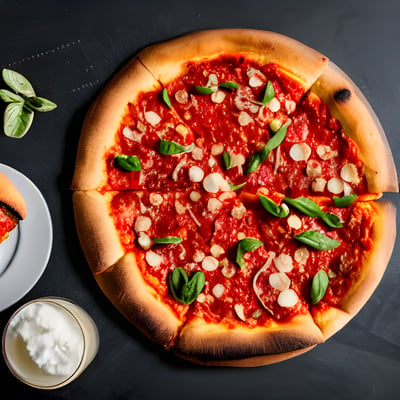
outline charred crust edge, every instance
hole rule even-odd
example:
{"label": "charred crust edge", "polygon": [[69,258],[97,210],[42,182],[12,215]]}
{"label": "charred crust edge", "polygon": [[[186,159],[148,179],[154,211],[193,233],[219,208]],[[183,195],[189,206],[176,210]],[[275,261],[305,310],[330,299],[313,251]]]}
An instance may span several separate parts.
{"label": "charred crust edge", "polygon": [[336,91],[333,96],[335,101],[338,103],[344,104],[348,102],[350,99],[352,94],[350,90],[345,88],[343,88]]}

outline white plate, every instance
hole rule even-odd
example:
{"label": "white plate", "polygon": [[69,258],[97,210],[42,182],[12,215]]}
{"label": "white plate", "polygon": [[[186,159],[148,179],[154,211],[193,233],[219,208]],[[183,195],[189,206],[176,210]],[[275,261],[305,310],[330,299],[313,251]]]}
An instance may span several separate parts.
{"label": "white plate", "polygon": [[43,196],[36,186],[23,174],[8,166],[0,163],[0,171],[10,179],[23,196],[28,210],[25,220],[21,221],[6,240],[0,244],[0,312],[18,301],[36,284],[46,268],[50,255],[52,247],[53,234],[51,218],[47,204]]}

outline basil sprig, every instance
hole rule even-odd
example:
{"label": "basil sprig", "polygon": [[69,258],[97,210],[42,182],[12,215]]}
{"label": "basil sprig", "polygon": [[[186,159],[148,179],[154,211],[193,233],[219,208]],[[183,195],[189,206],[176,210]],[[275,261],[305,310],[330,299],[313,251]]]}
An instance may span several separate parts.
{"label": "basil sprig", "polygon": [[169,244],[180,243],[184,240],[180,237],[170,236],[165,236],[167,237],[153,238],[153,242],[157,244]]}
{"label": "basil sprig", "polygon": [[170,101],[168,93],[166,88],[165,87],[162,91],[162,96],[163,100],[169,109],[172,109],[172,105]]}
{"label": "basil sprig", "polygon": [[160,153],[166,155],[173,155],[183,153],[190,152],[194,149],[194,144],[192,144],[188,146],[184,146],[178,143],[171,141],[165,140],[161,140],[159,148]]}
{"label": "basil sprig", "polygon": [[337,207],[339,207],[344,208],[349,206],[356,200],[357,196],[356,194],[352,194],[347,196],[341,197],[333,196],[334,205]]}
{"label": "basil sprig", "polygon": [[231,184],[233,183],[229,183],[230,188],[232,191],[236,191],[240,189],[246,185],[247,183],[248,182],[243,182],[243,183],[236,185]]}
{"label": "basil sprig", "polygon": [[135,171],[139,171],[142,169],[140,161],[138,157],[134,155],[134,156],[127,155],[121,154],[119,154],[115,156],[114,160],[117,166],[123,170],[130,172]]}
{"label": "basil sprig", "polygon": [[244,259],[243,257],[245,253],[253,251],[259,248],[263,243],[263,242],[257,239],[253,238],[246,238],[239,241],[238,244],[236,258],[236,262],[239,266],[240,268],[242,267],[244,263]]}
{"label": "basil sprig", "polygon": [[214,93],[218,90],[218,87],[216,86],[204,86],[196,85],[195,88],[198,93],[204,95],[208,95]]}
{"label": "basil sprig", "polygon": [[265,106],[266,105],[275,97],[275,92],[272,84],[269,80],[266,86],[262,102]]}
{"label": "basil sprig", "polygon": [[281,218],[287,217],[289,213],[289,209],[284,203],[280,206],[277,204],[272,200],[265,196],[261,195],[259,195],[259,200],[264,209],[274,216]]}
{"label": "basil sprig", "polygon": [[316,304],[325,296],[329,283],[329,279],[327,273],[323,270],[319,270],[313,278],[312,282],[311,291],[311,296],[312,304]]}
{"label": "basil sprig", "polygon": [[340,242],[325,235],[320,232],[312,230],[308,230],[294,236],[295,239],[309,246],[321,251],[326,250],[333,249],[339,246]]}
{"label": "basil sprig", "polygon": [[226,81],[228,82],[223,82],[219,84],[219,87],[235,90],[239,87],[239,84],[235,82],[231,81]]}
{"label": "basil sprig", "polygon": [[256,153],[251,157],[247,170],[247,174],[254,172],[260,163],[265,161],[271,151],[277,147],[282,143],[286,136],[287,130],[291,123],[289,118],[282,126],[268,141],[264,147],[261,151]]}
{"label": "basil sprig", "polygon": [[7,89],[0,89],[0,99],[7,104],[4,114],[4,133],[8,136],[14,138],[20,138],[24,136],[32,125],[34,116],[34,112],[47,112],[55,109],[57,105],[51,101],[45,98],[37,96],[30,82],[21,74],[15,71],[7,69],[2,69],[2,76],[4,81],[13,92]]}
{"label": "basil sprig", "polygon": [[322,219],[328,226],[334,228],[338,228],[342,227],[341,221],[338,216],[332,213],[327,213],[322,210],[314,201],[310,199],[305,197],[301,197],[294,199],[287,197],[285,197],[283,201],[289,205],[295,208],[302,213],[307,216],[312,217],[318,217]]}
{"label": "basil sprig", "polygon": [[229,169],[231,164],[231,158],[229,153],[225,151],[224,151],[222,155],[222,156],[224,163],[226,169]]}
{"label": "basil sprig", "polygon": [[172,272],[170,276],[169,283],[170,290],[174,299],[186,305],[192,303],[198,296],[201,292],[204,286],[205,282],[205,277],[203,272],[197,271],[192,274],[190,278],[187,275],[184,269],[180,267],[176,267]]}

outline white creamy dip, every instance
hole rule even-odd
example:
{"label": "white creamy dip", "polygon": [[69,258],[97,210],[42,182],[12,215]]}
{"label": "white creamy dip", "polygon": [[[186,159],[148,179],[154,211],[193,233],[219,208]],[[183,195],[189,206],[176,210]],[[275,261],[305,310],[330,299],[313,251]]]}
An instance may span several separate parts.
{"label": "white creamy dip", "polygon": [[65,310],[53,304],[41,302],[36,302],[29,305],[22,310],[15,317],[11,322],[9,328],[11,334],[16,338],[20,337],[26,345],[26,349],[33,362],[42,370],[47,374],[67,376],[72,375],[78,367],[81,360],[84,348],[83,336],[79,326]]}

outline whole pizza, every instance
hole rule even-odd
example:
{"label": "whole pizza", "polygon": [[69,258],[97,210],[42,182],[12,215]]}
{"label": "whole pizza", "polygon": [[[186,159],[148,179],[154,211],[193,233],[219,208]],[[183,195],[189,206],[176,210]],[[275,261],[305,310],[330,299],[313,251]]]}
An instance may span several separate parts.
{"label": "whole pizza", "polygon": [[100,288],[122,314],[153,341],[186,359],[207,365],[254,366],[280,361],[302,353],[323,342],[344,326],[365,304],[378,284],[389,261],[395,240],[395,209],[389,201],[378,200],[383,193],[398,191],[397,175],[390,149],[382,129],[373,111],[354,83],[324,55],[292,39],[272,32],[233,29],[198,32],[146,48],[138,53],[108,84],[89,110],[81,133],[72,188],[77,231],[85,255]]}

